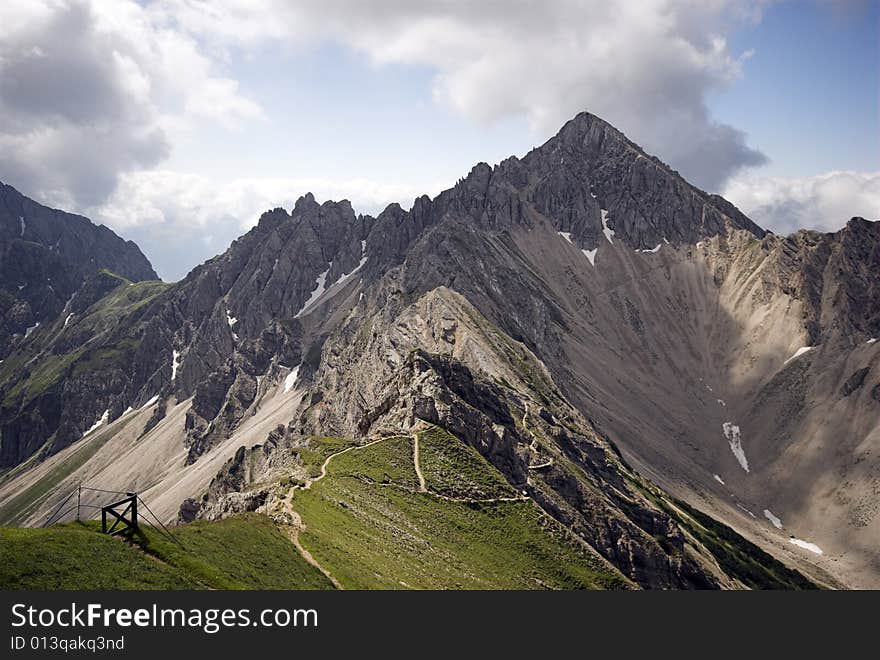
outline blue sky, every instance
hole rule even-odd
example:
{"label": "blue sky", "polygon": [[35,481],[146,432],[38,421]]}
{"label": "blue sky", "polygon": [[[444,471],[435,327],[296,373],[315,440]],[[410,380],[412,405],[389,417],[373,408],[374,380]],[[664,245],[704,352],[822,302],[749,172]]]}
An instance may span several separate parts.
{"label": "blue sky", "polygon": [[309,190],[320,199],[348,197],[357,210],[376,214],[392,200],[407,206],[419,193],[437,194],[480,161],[495,163],[509,155],[521,155],[554,134],[567,119],[584,109],[597,113],[704,189],[723,193],[759,223],[782,233],[804,227],[834,231],[852,215],[880,216],[880,131],[878,105],[878,2],[735,0],[634,0],[612,3],[596,0],[512,0],[400,2],[396,0],[212,0],[16,0],[0,5],[0,148],[0,179],[45,203],[80,212],[138,242],[164,278],[178,279],[196,264],[220,252],[271,206],[288,206]]}
{"label": "blue sky", "polygon": [[807,176],[831,170],[878,170],[880,164],[880,2],[828,3],[787,2],[767,10],[760,24],[739,30],[732,35],[731,46],[736,51],[755,51],[746,63],[743,78],[725,90],[710,97],[710,106],[715,117],[748,131],[750,143],[758,146],[771,158],[766,171],[781,176]]}
{"label": "blue sky", "polygon": [[276,43],[233,61],[228,73],[241,82],[244,95],[259,99],[268,119],[239,131],[228,132],[221,126],[209,125],[189,136],[191,148],[176,150],[168,166],[232,177],[241,176],[243,171],[256,176],[367,178],[386,182],[405,181],[434,188],[438,182],[448,186],[481,160],[496,161],[531,148],[535,139],[524,117],[511,117],[489,122],[475,122],[434,101],[431,93],[434,71],[426,67],[396,63],[375,65],[341,44],[326,43],[312,49],[295,50]]}

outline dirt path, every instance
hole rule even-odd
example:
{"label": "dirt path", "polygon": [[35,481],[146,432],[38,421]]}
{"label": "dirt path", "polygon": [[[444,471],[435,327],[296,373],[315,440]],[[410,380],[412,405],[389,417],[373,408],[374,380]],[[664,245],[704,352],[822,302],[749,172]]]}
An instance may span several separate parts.
{"label": "dirt path", "polygon": [[427,494],[447,501],[461,503],[479,503],[477,504],[500,502],[516,502],[527,501],[531,499],[529,496],[525,495],[491,498],[482,499],[472,498],[458,498],[441,494],[434,492],[430,492]]}
{"label": "dirt path", "polygon": [[550,458],[543,463],[534,465],[529,465],[528,468],[530,470],[536,470],[545,468],[549,467],[553,465],[553,460],[554,459]]}
{"label": "dirt path", "polygon": [[344,590],[344,586],[326,569],[313,557],[309,551],[302,546],[299,539],[299,534],[305,527],[300,516],[295,511],[289,510],[293,520],[292,524],[286,527],[287,534],[294,546],[306,562],[314,567],[322,573],[333,585],[338,590]]}
{"label": "dirt path", "polygon": [[[304,548],[299,539],[299,534],[307,528],[301,517],[293,508],[293,498],[297,490],[309,490],[314,483],[326,478],[330,462],[335,458],[350,451],[366,448],[384,440],[388,438],[380,438],[362,445],[355,445],[330,455],[322,463],[319,476],[308,480],[301,486],[294,486],[282,501],[281,508],[289,514],[292,520],[290,524],[284,526],[288,536],[296,549],[305,561],[317,569],[333,584],[336,589],[343,590],[343,585]],[[531,499],[526,495],[483,499],[463,498],[455,498],[427,490],[426,482],[421,470],[419,452],[418,433],[413,433],[413,458],[415,471],[418,478],[419,485],[418,492],[449,501],[463,503],[484,503],[526,501]]]}
{"label": "dirt path", "polygon": [[413,440],[413,454],[414,466],[417,477],[418,478],[419,486],[418,492],[427,493],[426,482],[420,468],[419,447],[419,440],[418,433],[412,434]]}
{"label": "dirt path", "polygon": [[327,469],[331,460],[343,454],[353,450],[363,449],[378,443],[386,439],[387,438],[381,438],[362,445],[354,445],[345,449],[328,456],[322,464],[320,475],[313,479],[305,481],[307,482],[301,488],[305,490],[309,490],[312,484],[323,479],[327,476]]}
{"label": "dirt path", "polygon": [[368,447],[384,440],[386,438],[381,438],[362,445],[355,445],[330,455],[323,461],[319,476],[306,480],[305,485],[292,487],[288,494],[282,501],[282,509],[290,515],[292,520],[291,524],[285,527],[288,536],[296,549],[305,561],[317,569],[339,590],[344,590],[343,585],[325,568],[321,565],[301,543],[299,539],[300,532],[305,530],[306,526],[301,517],[293,508],[293,498],[296,490],[309,490],[313,484],[323,479],[327,476],[328,467],[332,459],[347,452]]}

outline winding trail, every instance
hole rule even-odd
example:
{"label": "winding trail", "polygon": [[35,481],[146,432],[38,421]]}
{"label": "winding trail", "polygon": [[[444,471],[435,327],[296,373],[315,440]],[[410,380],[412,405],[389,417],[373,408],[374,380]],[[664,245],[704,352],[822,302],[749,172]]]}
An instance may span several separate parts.
{"label": "winding trail", "polygon": [[534,465],[529,465],[528,468],[530,470],[536,470],[545,468],[549,467],[553,465],[553,460],[554,459],[550,458],[543,463]]}
{"label": "winding trail", "polygon": [[418,491],[423,493],[427,492],[426,482],[420,468],[419,441],[418,433],[412,434],[413,440],[413,458],[415,471],[418,479],[419,485]]}
{"label": "winding trail", "polygon": [[[367,448],[389,438],[398,436],[388,436],[377,439],[365,444],[352,446],[328,456],[322,463],[319,476],[312,479],[307,479],[303,485],[292,487],[287,495],[281,502],[280,508],[287,512],[291,518],[291,523],[284,525],[288,536],[296,549],[306,562],[321,572],[333,585],[337,590],[344,590],[344,586],[324,567],[320,564],[302,544],[298,535],[307,528],[299,514],[293,509],[293,500],[296,490],[309,490],[314,483],[326,478],[331,460],[350,451]],[[528,495],[522,495],[482,499],[470,498],[456,498],[428,490],[420,465],[418,433],[413,433],[413,462],[419,485],[417,492],[442,499],[448,501],[460,503],[485,503],[527,501],[531,499]]]}
{"label": "winding trail", "polygon": [[434,492],[428,492],[427,494],[447,501],[461,503],[477,503],[479,504],[501,502],[514,502],[527,501],[531,499],[528,495],[522,495],[501,497],[480,499],[476,498],[458,498],[441,494]]}
{"label": "winding trail", "polygon": [[371,442],[361,445],[355,445],[330,455],[323,461],[319,476],[312,479],[307,479],[304,485],[293,487],[282,501],[282,508],[292,517],[292,522],[285,526],[289,538],[303,559],[322,573],[333,585],[337,590],[344,590],[344,586],[324,567],[320,564],[302,544],[299,539],[300,532],[305,530],[306,526],[301,517],[293,508],[293,498],[296,490],[309,490],[313,484],[323,479],[327,476],[328,467],[332,459],[347,452],[368,447],[384,440],[386,438],[380,438]]}
{"label": "winding trail", "polygon": [[343,454],[353,450],[357,450],[366,448],[388,439],[383,437],[362,445],[354,445],[345,449],[328,456],[322,464],[319,477],[306,481],[306,483],[301,489],[309,490],[312,484],[323,479],[327,476],[327,470],[331,460]]}
{"label": "winding trail", "polygon": [[314,567],[322,573],[333,585],[338,590],[344,590],[344,586],[325,568],[313,557],[309,551],[302,546],[299,539],[299,532],[306,528],[300,516],[296,512],[291,509],[290,512],[294,522],[286,528],[288,536],[295,547],[306,562]]}

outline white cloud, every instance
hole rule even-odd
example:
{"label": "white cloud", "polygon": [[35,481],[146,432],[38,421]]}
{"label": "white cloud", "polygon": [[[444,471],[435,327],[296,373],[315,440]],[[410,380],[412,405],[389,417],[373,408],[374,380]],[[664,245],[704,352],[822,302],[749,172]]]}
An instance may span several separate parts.
{"label": "white cloud", "polygon": [[833,171],[818,176],[797,178],[763,177],[754,173],[737,176],[727,183],[723,195],[761,226],[780,234],[785,234],[804,228],[826,231],[834,231],[842,227],[852,217],[858,215],[871,220],[880,219],[880,172]]}
{"label": "white cloud", "polygon": [[260,105],[242,93],[238,81],[221,73],[222,65],[247,50],[258,52],[268,42],[298,49],[330,40],[362,53],[373,63],[425,66],[434,72],[434,99],[477,122],[491,122],[510,115],[527,115],[539,142],[584,108],[601,115],[705,188],[716,189],[729,174],[746,165],[762,162],[763,156],[746,145],[744,133],[712,119],[704,101],[708,91],[738,79],[747,53],[731,53],[724,36],[734,28],[759,20],[765,0],[634,0],[612,3],[601,0],[561,0],[547,3],[530,0],[449,1],[345,0],[152,0],[35,0],[25,3],[0,3],[0,117],[0,145],[7,155],[0,164],[0,176],[46,202],[82,211],[99,204],[113,192],[120,174],[160,166],[187,129],[206,119],[232,128],[264,116]]}
{"label": "white cloud", "polygon": [[128,172],[121,176],[118,188],[105,203],[90,210],[95,218],[121,230],[137,226],[162,224],[168,226],[188,225],[203,229],[225,218],[234,223],[236,231],[245,230],[256,224],[263,211],[279,206],[290,207],[299,196],[311,191],[319,201],[349,199],[357,212],[378,213],[393,201],[407,207],[420,194],[436,194],[442,187],[439,183],[418,188],[407,185],[390,185],[366,179],[337,180],[322,178],[241,177],[228,181],[218,181],[201,175],[163,170]]}
{"label": "white cloud", "polygon": [[0,112],[0,147],[5,155],[0,164],[0,177],[45,202],[79,210],[100,203],[114,190],[120,173],[157,165],[169,155],[174,139],[173,132],[204,118],[230,125],[263,116],[259,105],[241,95],[236,81],[218,74],[215,65],[192,36],[165,26],[160,16],[130,0],[35,0],[25,3],[3,3],[0,7]]}
{"label": "white cloud", "polygon": [[731,53],[724,34],[744,24],[758,21],[767,0],[635,0],[611,3],[604,0],[558,0],[554,2],[515,0],[401,2],[397,0],[366,0],[356,3],[339,0],[261,0],[255,3],[242,0],[218,0],[207,4],[193,0],[161,0],[157,7],[171,24],[219,44],[257,45],[268,39],[291,44],[310,44],[329,39],[363,52],[376,64],[397,63],[426,66],[434,70],[434,99],[477,121],[491,121],[510,115],[526,115],[539,138],[547,137],[584,108],[602,116],[703,187],[716,191],[727,177],[741,167],[764,162],[764,156],[747,145],[743,132],[713,120],[704,101],[708,92],[736,80],[749,53]]}
{"label": "white cloud", "polygon": [[265,53],[265,44],[302,49],[330,41],[358,52],[375,65],[422,66],[433,72],[432,90],[435,101],[476,122],[493,122],[509,116],[527,116],[537,143],[554,132],[568,119],[585,108],[603,117],[705,189],[722,191],[758,222],[783,233],[804,225],[833,230],[854,214],[878,217],[878,173],[837,172],[806,179],[785,179],[736,174],[741,168],[763,162],[763,155],[748,146],[742,131],[714,120],[705,103],[708,93],[737,81],[751,52],[733,53],[726,38],[733,30],[758,22],[769,0],[560,0],[408,1],[402,0],[152,0],[37,0],[0,4],[0,178],[46,202],[87,213],[140,241],[162,271],[174,275],[197,257],[188,253],[163,268],[160,254],[175,239],[196,234],[210,257],[272,206],[287,205],[307,190],[322,198],[349,198],[358,211],[376,213],[392,200],[407,204],[416,194],[437,192],[442,186],[434,183],[259,177],[220,181],[198,174],[157,170],[190,128],[208,120],[234,129],[265,118],[261,106],[223,71],[225,64],[244,54]]}

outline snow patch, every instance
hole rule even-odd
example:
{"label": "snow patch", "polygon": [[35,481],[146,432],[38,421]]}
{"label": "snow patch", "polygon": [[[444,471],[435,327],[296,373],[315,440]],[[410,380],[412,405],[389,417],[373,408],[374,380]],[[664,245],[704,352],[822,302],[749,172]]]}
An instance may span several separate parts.
{"label": "snow patch", "polygon": [[26,327],[25,336],[26,339],[31,334],[39,327],[40,323],[41,322],[37,322],[36,324],[27,328]]}
{"label": "snow patch", "polygon": [[126,408],[122,414],[123,416],[127,414],[133,410],[134,409],[130,406]]}
{"label": "snow patch", "polygon": [[877,341],[877,338],[871,338],[866,342],[869,346]]}
{"label": "snow patch", "polygon": [[730,422],[723,422],[723,432],[725,437],[728,441],[731,450],[737,460],[745,472],[749,473],[749,465],[741,443],[741,436],[740,427]]}
{"label": "snow patch", "polygon": [[341,285],[348,280],[362,268],[365,264],[367,260],[366,249],[366,241],[362,239],[361,244],[361,258],[359,263],[351,272],[347,274],[343,273],[343,275],[337,284]]}
{"label": "snow patch", "polygon": [[785,360],[782,366],[784,366],[793,360],[806,353],[816,348],[812,346],[803,346],[796,351],[792,356]]}
{"label": "snow patch", "polygon": [[738,503],[737,502],[737,507],[749,515],[753,518],[757,518],[754,513],[742,505]]}
{"label": "snow patch", "polygon": [[318,275],[315,283],[316,287],[301,309],[297,313],[294,317],[297,318],[313,303],[322,295],[326,289],[326,280],[334,262],[331,261],[326,271]]}
{"label": "snow patch", "polygon": [[82,437],[84,438],[101,426],[107,423],[109,416],[109,409],[107,409],[97,421],[84,433]]}
{"label": "snow patch", "polygon": [[669,244],[670,244],[669,240],[665,237],[663,237],[663,242],[668,245]]}
{"label": "snow patch", "polygon": [[658,252],[661,248],[663,244],[657,244],[654,248],[650,249],[644,249],[638,250],[639,252],[646,253],[654,253]]}
{"label": "snow patch", "polygon": [[726,407],[726,402],[722,399],[718,398],[720,399],[716,399],[716,402],[720,405],[724,407]]}
{"label": "snow patch", "polygon": [[[238,321],[238,319],[232,316],[230,310],[226,308],[226,317],[228,325],[232,329]],[[232,330],[232,335],[234,340],[237,341],[239,336]]]}
{"label": "snow patch", "polygon": [[816,545],[812,543],[799,539],[793,537],[789,539],[791,543],[799,547],[807,550],[813,553],[818,555],[822,555],[823,551]]}
{"label": "snow patch", "polygon": [[723,485],[726,485],[722,478],[717,474],[713,474],[714,479]]}
{"label": "snow patch", "polygon": [[158,393],[157,395],[155,395],[151,398],[138,409],[140,410],[150,407],[158,401],[159,397]]}
{"label": "snow patch", "polygon": [[69,313],[66,318],[64,322],[64,326],[62,327],[67,327],[71,319],[74,315],[74,313]]}
{"label": "snow patch", "polygon": [[782,529],[783,527],[781,520],[768,509],[765,508],[763,511],[764,516],[778,529]]}
{"label": "snow patch", "polygon": [[613,244],[613,238],[615,234],[614,230],[608,227],[607,221],[608,213],[606,209],[601,209],[601,220],[604,234],[609,243]]}
{"label": "snow patch", "polygon": [[587,257],[591,265],[591,266],[595,266],[595,258],[598,252],[598,248],[591,250],[582,250],[583,254]]}
{"label": "snow patch", "polygon": [[25,232],[26,228],[26,222],[22,215],[21,217],[20,215],[20,237],[24,237]]}
{"label": "snow patch", "polygon": [[289,392],[294,386],[296,382],[298,377],[298,373],[300,369],[301,365],[298,365],[292,369],[286,377],[284,383],[284,393]]}
{"label": "snow patch", "polygon": [[179,358],[180,354],[177,350],[173,350],[172,361],[172,374],[171,379],[173,382],[176,378],[177,372],[180,365]]}
{"label": "snow patch", "polygon": [[558,234],[564,238],[571,244],[573,244],[572,238],[572,234],[569,232],[563,232],[559,231]]}

